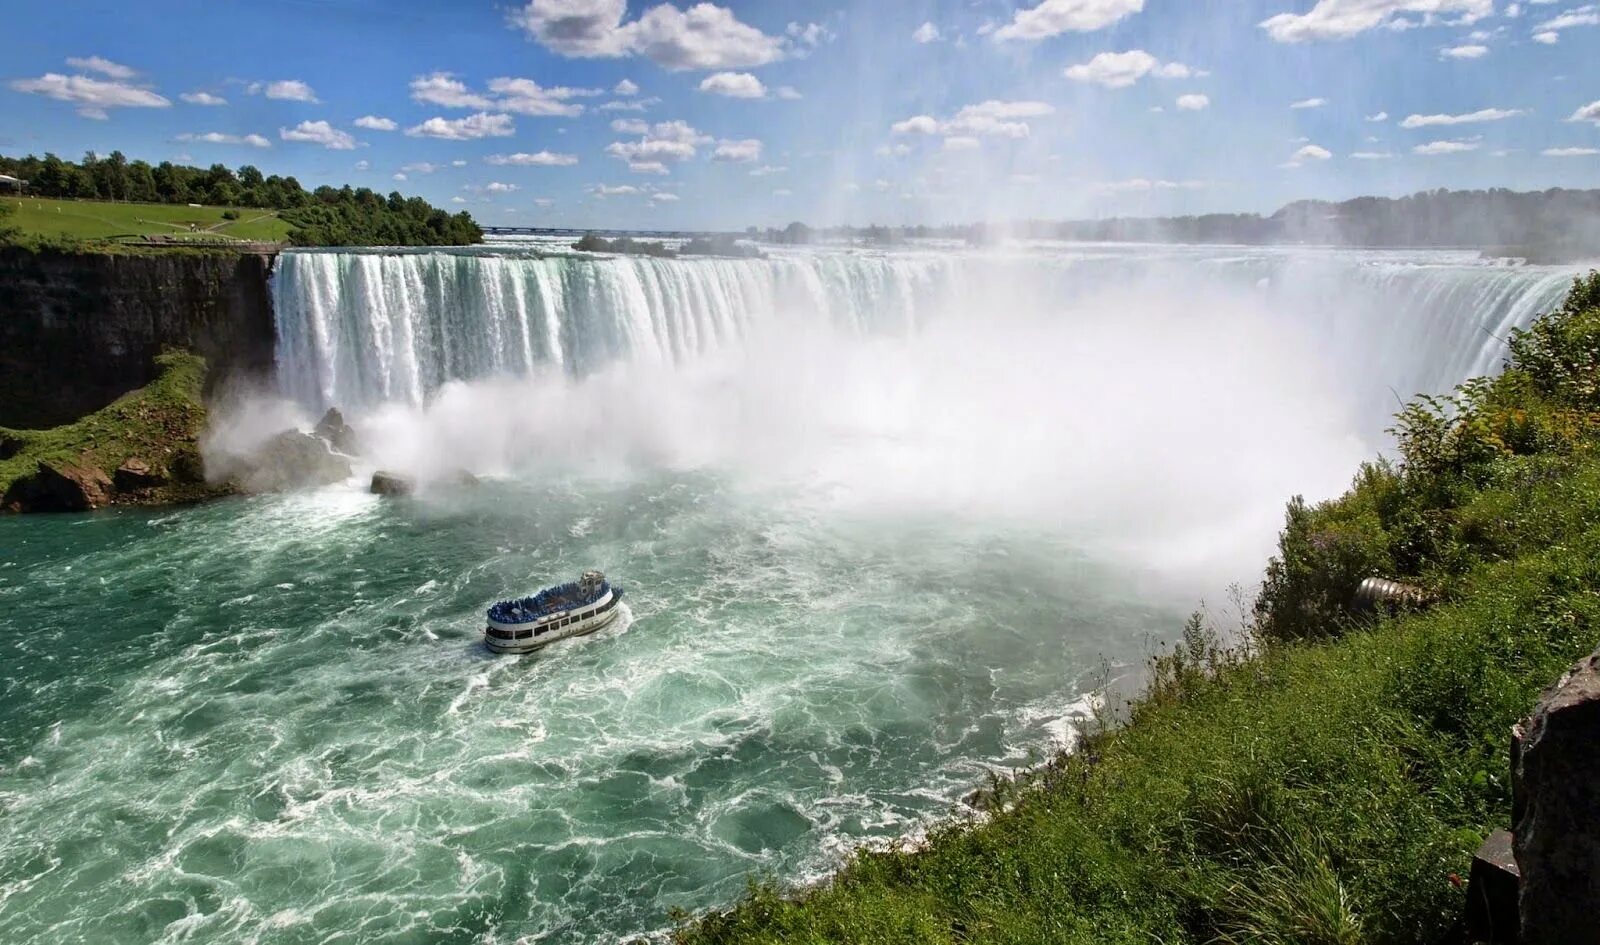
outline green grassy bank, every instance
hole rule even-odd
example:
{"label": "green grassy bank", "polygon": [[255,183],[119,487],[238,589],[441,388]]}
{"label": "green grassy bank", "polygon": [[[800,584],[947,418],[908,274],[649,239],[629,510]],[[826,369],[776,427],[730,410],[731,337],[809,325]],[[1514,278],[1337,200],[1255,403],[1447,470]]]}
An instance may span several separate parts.
{"label": "green grassy bank", "polygon": [[164,204],[33,198],[0,198],[12,212],[3,214],[5,226],[15,228],[21,240],[106,240],[155,236],[176,240],[233,240],[275,242],[286,240],[291,227],[274,211],[244,208],[204,207]]}
{"label": "green grassy bank", "polygon": [[128,393],[109,405],[70,424],[44,430],[14,430],[0,427],[0,497],[8,495],[17,481],[35,474],[41,464],[57,468],[73,467],[100,471],[110,480],[118,468],[131,459],[142,460],[153,473],[152,483],[137,489],[118,489],[112,496],[116,504],[156,505],[201,499],[219,492],[205,484],[198,443],[208,418],[202,395],[207,368],[204,360],[192,354],[175,352],[157,357],[159,375],[151,384]]}
{"label": "green grassy bank", "polygon": [[[1153,660],[1147,692],[1127,708],[1121,724],[1090,733],[1080,751],[985,794],[986,816],[948,822],[917,852],[860,852],[831,882],[796,894],[766,883],[729,912],[682,920],[679,943],[812,942],[1175,943],[1423,943],[1452,941],[1472,852],[1488,831],[1509,825],[1508,730],[1566,668],[1600,641],[1600,274],[1577,283],[1565,308],[1513,337],[1509,367],[1499,378],[1469,382],[1452,398],[1419,400],[1397,418],[1398,462],[1365,466],[1346,496],[1316,507],[1294,502],[1242,648],[1221,646],[1218,632],[1197,616],[1179,645]],[[1400,577],[1427,588],[1440,602],[1428,609],[1374,620],[1347,611],[1356,584],[1371,574]]]}

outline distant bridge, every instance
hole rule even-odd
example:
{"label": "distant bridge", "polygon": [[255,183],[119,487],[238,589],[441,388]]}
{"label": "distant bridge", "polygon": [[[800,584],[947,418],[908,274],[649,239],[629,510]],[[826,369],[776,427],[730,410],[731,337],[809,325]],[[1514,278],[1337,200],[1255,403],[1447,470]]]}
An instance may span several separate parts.
{"label": "distant bridge", "polygon": [[663,239],[686,240],[700,238],[734,237],[741,238],[746,234],[739,232],[691,231],[597,229],[587,228],[506,227],[485,226],[481,228],[487,236],[545,236],[577,239],[589,234],[608,239],[626,238],[641,239]]}

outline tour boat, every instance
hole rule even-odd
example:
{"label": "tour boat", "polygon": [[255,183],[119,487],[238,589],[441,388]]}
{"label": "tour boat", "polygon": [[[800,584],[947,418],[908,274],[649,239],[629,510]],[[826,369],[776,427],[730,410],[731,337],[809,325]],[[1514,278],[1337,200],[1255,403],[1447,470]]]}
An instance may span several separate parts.
{"label": "tour boat", "polygon": [[488,608],[484,643],[494,652],[519,654],[534,652],[554,642],[594,632],[609,624],[616,618],[623,593],[621,588],[611,586],[602,572],[592,570],[584,573],[579,581],[548,588],[531,597],[499,602]]}

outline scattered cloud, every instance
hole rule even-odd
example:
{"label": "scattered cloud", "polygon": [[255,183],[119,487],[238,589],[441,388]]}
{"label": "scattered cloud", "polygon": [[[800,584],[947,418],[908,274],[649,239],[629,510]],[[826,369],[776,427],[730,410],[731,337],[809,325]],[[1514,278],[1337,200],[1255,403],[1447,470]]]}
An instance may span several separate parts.
{"label": "scattered cloud", "polygon": [[1188,94],[1177,97],[1176,104],[1180,110],[1193,111],[1200,111],[1210,107],[1211,99],[1205,94]]}
{"label": "scattered cloud", "polygon": [[509,137],[515,133],[514,123],[510,115],[480,112],[463,118],[451,120],[440,117],[434,117],[405,130],[405,134],[414,137],[430,137],[448,140],[473,140],[492,137]]}
{"label": "scattered cloud", "polygon": [[88,76],[47,73],[37,78],[12,80],[8,86],[15,91],[39,95],[76,105],[78,113],[84,117],[104,121],[112,108],[170,108],[171,101],[151,90],[132,85],[122,80],[93,78]]}
{"label": "scattered cloud", "polygon": [[614,186],[599,184],[586,187],[587,192],[601,199],[616,196],[625,196],[636,195],[642,192],[637,186],[627,184]]}
{"label": "scattered cloud", "polygon": [[253,95],[263,95],[269,99],[317,104],[321,103],[311,86],[300,80],[278,80],[267,82],[253,82],[246,86],[246,93]]}
{"label": "scattered cloud", "polygon": [[398,125],[393,119],[371,115],[366,115],[354,121],[353,126],[369,130],[391,132],[397,130]]}
{"label": "scattered cloud", "polygon": [[1481,138],[1467,139],[1441,140],[1416,146],[1412,149],[1414,154],[1425,156],[1436,156],[1475,151],[1481,147]]}
{"label": "scattered cloud", "polygon": [[1346,39],[1377,28],[1402,29],[1442,23],[1453,25],[1468,25],[1493,14],[1494,0],[1319,0],[1304,14],[1283,13],[1271,17],[1259,24],[1274,41],[1285,43]]}
{"label": "scattered cloud", "polygon": [[546,150],[532,153],[495,154],[484,158],[487,164],[499,166],[535,166],[544,167],[576,165],[580,161],[576,155],[556,153]]}
{"label": "scattered cloud", "polygon": [[218,132],[208,132],[206,133],[184,133],[177,136],[178,141],[199,143],[241,145],[259,148],[271,148],[270,140],[258,134],[237,135]]}
{"label": "scattered cloud", "polygon": [[796,89],[790,86],[781,86],[776,89],[775,93],[775,97],[781,100],[791,101],[803,99],[802,94]]}
{"label": "scattered cloud", "polygon": [[370,170],[371,166],[370,161],[364,159],[356,162],[354,166],[354,169],[359,172],[364,172]]}
{"label": "scattered cloud", "polygon": [[628,133],[639,134],[639,139],[632,141],[615,141],[605,148],[606,153],[626,162],[634,173],[665,174],[669,172],[668,164],[689,160],[695,157],[700,146],[711,144],[713,139],[680,120],[655,123],[640,131],[642,123],[624,125]]}
{"label": "scattered cloud", "polygon": [[1461,60],[1474,60],[1486,56],[1489,51],[1487,46],[1476,44],[1469,44],[1445,48],[1440,51],[1441,58]]}
{"label": "scattered cloud", "polygon": [[1572,122],[1588,122],[1600,125],[1600,99],[1576,110],[1566,121]]}
{"label": "scattered cloud", "polygon": [[764,165],[750,170],[750,176],[761,177],[777,174],[785,173],[790,169],[786,166],[778,166]]}
{"label": "scattered cloud", "polygon": [[619,96],[628,97],[639,94],[640,88],[637,84],[626,78],[624,78],[617,83],[612,89],[612,93]]}
{"label": "scattered cloud", "polygon": [[706,77],[698,86],[699,91],[733,98],[748,99],[762,99],[767,97],[767,88],[753,74],[738,72],[719,72]]}
{"label": "scattered cloud", "polygon": [[919,115],[891,125],[891,133],[898,135],[922,135],[952,137],[971,137],[988,136],[1014,138],[1027,138],[1031,133],[1031,126],[1021,119],[1046,116],[1054,113],[1054,107],[1046,103],[1031,101],[1011,102],[991,100],[979,104],[966,106],[950,119],[942,121],[927,115]]}
{"label": "scattered cloud", "polygon": [[1028,9],[1018,10],[1010,23],[993,31],[995,41],[1036,41],[1060,35],[1066,32],[1090,32],[1102,29],[1143,10],[1146,0],[1044,0],[1038,5]]}
{"label": "scattered cloud", "polygon": [[1377,123],[1386,122],[1390,116],[1386,111],[1380,111],[1372,115],[1365,117],[1364,121],[1371,123]]}
{"label": "scattered cloud", "polygon": [[413,101],[447,107],[512,113],[535,117],[578,117],[584,112],[584,106],[570,100],[603,94],[602,90],[560,86],[546,87],[529,78],[500,77],[489,80],[486,93],[475,91],[450,72],[435,72],[413,79],[409,87]]}
{"label": "scattered cloud", "polygon": [[396,172],[391,179],[397,182],[402,182],[408,179],[407,175],[403,172]]}
{"label": "scattered cloud", "polygon": [[1065,77],[1074,81],[1099,84],[1107,88],[1119,89],[1131,86],[1148,75],[1164,78],[1185,79],[1199,75],[1196,71],[1181,63],[1163,63],[1144,50],[1131,50],[1123,53],[1100,53],[1087,62],[1068,67],[1063,73]]}
{"label": "scattered cloud", "polygon": [[178,98],[189,104],[204,106],[227,106],[227,100],[219,96],[202,91],[181,93]]}
{"label": "scattered cloud", "polygon": [[753,163],[761,159],[764,144],[759,139],[719,140],[712,156],[713,160],[722,162]]}
{"label": "scattered cloud", "polygon": [[116,63],[98,56],[87,57],[69,57],[64,61],[70,66],[80,70],[100,73],[113,79],[126,80],[134,78],[138,73],[130,67]]}
{"label": "scattered cloud", "polygon": [[1365,161],[1391,159],[1394,155],[1390,152],[1382,152],[1362,151],[1352,153],[1350,157],[1357,160],[1367,160]]}
{"label": "scattered cloud", "polygon": [[976,150],[980,148],[982,143],[979,138],[967,136],[952,136],[944,139],[943,148],[947,151],[955,151]]}
{"label": "scattered cloud", "polygon": [[1297,168],[1310,161],[1329,161],[1333,156],[1331,152],[1325,148],[1314,144],[1306,144],[1295,152],[1282,166],[1286,168]]}
{"label": "scattered cloud", "polygon": [[430,174],[440,169],[442,165],[435,164],[427,162],[417,162],[402,166],[400,170],[406,173],[413,173]]}
{"label": "scattered cloud", "polygon": [[1559,43],[1559,33],[1554,31],[1543,31],[1532,34],[1532,38],[1535,42],[1547,45],[1554,45]]}
{"label": "scattered cloud", "polygon": [[1289,107],[1295,110],[1304,110],[1321,108],[1329,104],[1325,98],[1318,97],[1314,97],[1298,101],[1292,103]]}
{"label": "scattered cloud", "polygon": [[1600,149],[1589,147],[1564,147],[1546,149],[1540,153],[1547,157],[1576,157],[1600,155]]}
{"label": "scattered cloud", "polygon": [[335,128],[326,120],[312,121],[303,121],[293,128],[280,128],[280,139],[287,141],[317,144],[332,150],[353,150],[357,145],[356,139],[348,133]]}
{"label": "scattered cloud", "polygon": [[[510,14],[510,23],[557,54],[583,58],[612,58],[640,55],[669,70],[741,68],[764,65],[785,57],[787,41],[739,21],[732,11],[709,2],[698,2],[685,11],[665,2],[645,10],[638,19],[626,22],[627,0],[532,0]],[[801,29],[797,41],[814,45],[822,36]]]}
{"label": "scattered cloud", "polygon": [[1401,127],[1407,129],[1435,126],[1447,126],[1498,121],[1526,115],[1526,110],[1490,108],[1458,115],[1441,114],[1427,115],[1412,114],[1401,122]]}
{"label": "scattered cloud", "polygon": [[912,38],[917,44],[926,44],[936,42],[942,39],[942,34],[936,25],[930,21],[925,22],[914,31]]}

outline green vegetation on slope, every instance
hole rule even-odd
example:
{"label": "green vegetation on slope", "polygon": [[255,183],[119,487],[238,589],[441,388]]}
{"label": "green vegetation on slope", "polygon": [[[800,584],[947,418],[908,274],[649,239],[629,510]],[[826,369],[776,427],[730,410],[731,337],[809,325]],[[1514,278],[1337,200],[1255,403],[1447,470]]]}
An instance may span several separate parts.
{"label": "green vegetation on slope", "polygon": [[218,207],[26,198],[0,198],[0,204],[10,208],[6,224],[28,235],[50,239],[101,240],[129,237],[159,236],[167,239],[192,240],[240,239],[250,241],[281,242],[287,240],[290,228],[275,211]]}
{"label": "green vegetation on slope", "polygon": [[163,504],[205,497],[217,491],[204,485],[198,442],[208,419],[201,397],[207,370],[205,360],[189,353],[173,352],[156,357],[160,375],[150,384],[127,394],[102,409],[64,426],[32,432],[0,428],[0,496],[5,496],[19,480],[34,474],[41,464],[56,468],[73,467],[100,470],[109,480],[120,466],[130,459],[142,460],[163,484],[115,496],[117,503]]}
{"label": "green vegetation on slope", "polygon": [[[1400,463],[1368,465],[1345,497],[1314,507],[1294,502],[1244,647],[1227,648],[1197,615],[1176,647],[1153,661],[1147,694],[1129,706],[1124,725],[1092,734],[1078,752],[986,793],[987,817],[941,826],[919,852],[862,852],[829,883],[791,898],[773,884],[757,885],[736,909],[683,924],[680,943],[916,942],[1229,943],[1343,945],[1440,941],[1461,914],[1471,852],[1490,830],[1509,825],[1508,731],[1546,687],[1600,638],[1600,273],[1576,284],[1565,308],[1515,336],[1506,373],[1464,385],[1453,398],[1419,399],[1398,418]],[[1442,599],[1431,609],[1373,621],[1350,614],[1347,601],[1359,580],[1378,573],[1423,583]]]}
{"label": "green vegetation on slope", "polygon": [[[482,242],[482,231],[465,211],[452,215],[421,200],[392,193],[386,197],[366,188],[322,186],[309,193],[294,177],[268,176],[249,164],[235,171],[219,163],[205,169],[166,162],[153,166],[115,152],[103,158],[90,152],[77,164],[50,154],[17,158],[0,156],[0,173],[27,180],[29,197],[39,200],[102,201],[115,203],[68,203],[60,205],[54,221],[19,219],[14,240],[28,246],[58,240],[104,239],[124,235],[179,235],[193,222],[221,223],[227,214],[237,214],[239,224],[224,235],[238,238],[283,240],[299,246],[399,245],[464,245]],[[148,209],[154,205],[168,206],[171,216],[160,216]],[[127,202],[144,208],[125,212],[114,207]],[[64,219],[69,213],[81,219],[69,223]],[[162,226],[176,222],[182,229]]]}

